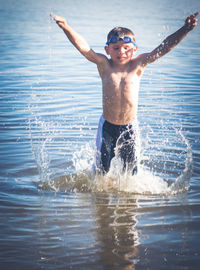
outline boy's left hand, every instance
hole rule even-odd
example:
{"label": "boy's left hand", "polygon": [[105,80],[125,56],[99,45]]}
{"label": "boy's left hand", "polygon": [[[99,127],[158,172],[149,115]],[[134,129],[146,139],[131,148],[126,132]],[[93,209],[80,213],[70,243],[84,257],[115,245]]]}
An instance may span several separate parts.
{"label": "boy's left hand", "polygon": [[185,21],[185,25],[186,27],[189,31],[193,29],[193,28],[197,26],[197,23],[198,19],[196,17],[198,16],[199,12],[194,13],[196,14],[191,15],[188,17],[187,18]]}

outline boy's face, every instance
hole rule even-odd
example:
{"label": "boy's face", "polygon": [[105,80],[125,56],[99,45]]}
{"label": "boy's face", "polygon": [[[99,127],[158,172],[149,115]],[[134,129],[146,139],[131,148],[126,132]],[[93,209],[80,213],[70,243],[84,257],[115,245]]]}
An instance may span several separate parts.
{"label": "boy's face", "polygon": [[[111,43],[107,46],[105,46],[105,50],[108,55],[110,55],[110,56],[114,63],[118,65],[122,65],[126,64],[131,60],[133,55],[136,53],[137,49],[137,48],[132,42],[128,43],[124,43],[123,40],[120,40],[116,43]],[[130,37],[132,37],[131,35]]]}

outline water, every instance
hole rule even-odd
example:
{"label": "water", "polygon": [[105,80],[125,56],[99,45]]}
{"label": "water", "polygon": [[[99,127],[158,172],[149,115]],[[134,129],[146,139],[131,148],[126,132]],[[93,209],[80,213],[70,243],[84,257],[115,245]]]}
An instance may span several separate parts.
{"label": "water", "polygon": [[94,65],[86,61],[69,43],[62,32],[49,17],[50,12],[65,16],[71,25],[86,38],[95,50],[102,53],[108,31],[117,25],[124,25],[134,30],[140,53],[152,50],[168,35],[181,27],[186,17],[200,9],[199,1],[132,1],[128,0],[122,1],[79,1],[25,1],[0,0],[0,39],[1,43],[0,92],[0,151],[1,155],[0,196],[0,267],[5,270],[22,269],[124,269],[198,269],[200,251],[199,247],[200,207],[199,163],[200,159],[199,119],[200,103],[200,72],[199,25],[195,28],[177,48],[161,59],[147,68],[143,76],[140,90],[138,116],[141,143],[139,172],[137,176],[120,175],[118,161],[114,160],[109,175],[105,178],[96,177],[92,174],[91,167],[93,163],[95,138],[98,120],[102,112],[101,105],[101,83]]}

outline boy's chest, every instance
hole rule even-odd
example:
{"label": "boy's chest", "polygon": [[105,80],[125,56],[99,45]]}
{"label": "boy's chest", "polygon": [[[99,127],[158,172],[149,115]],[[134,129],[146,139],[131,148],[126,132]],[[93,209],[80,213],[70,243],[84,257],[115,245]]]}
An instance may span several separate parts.
{"label": "boy's chest", "polygon": [[121,88],[125,88],[130,87],[138,83],[139,79],[140,79],[138,75],[136,73],[120,72],[113,72],[109,74],[108,73],[105,79],[105,82],[108,86],[113,87],[117,89]]}

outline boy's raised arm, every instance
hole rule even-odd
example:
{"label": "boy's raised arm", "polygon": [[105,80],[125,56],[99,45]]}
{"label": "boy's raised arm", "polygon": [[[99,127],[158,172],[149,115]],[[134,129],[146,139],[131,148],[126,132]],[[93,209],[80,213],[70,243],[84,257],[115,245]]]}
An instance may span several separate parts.
{"label": "boy's raised arm", "polygon": [[144,66],[148,64],[153,62],[167,53],[173,49],[179,42],[183,40],[188,33],[197,25],[197,18],[196,18],[199,13],[197,12],[194,14],[189,16],[185,21],[185,22],[184,26],[174,33],[166,38],[160,45],[151,52],[142,55],[142,62]]}
{"label": "boy's raised arm", "polygon": [[97,64],[101,63],[107,57],[103,56],[105,55],[99,54],[93,51],[85,39],[72,28],[68,25],[64,17],[58,16],[51,13],[50,16],[55,20],[58,25],[64,32],[70,41],[80,52],[80,53],[84,56],[90,61]]}

